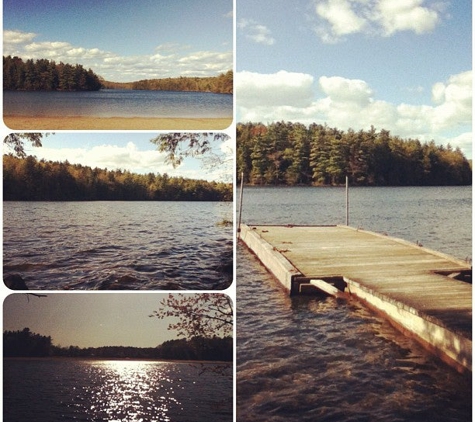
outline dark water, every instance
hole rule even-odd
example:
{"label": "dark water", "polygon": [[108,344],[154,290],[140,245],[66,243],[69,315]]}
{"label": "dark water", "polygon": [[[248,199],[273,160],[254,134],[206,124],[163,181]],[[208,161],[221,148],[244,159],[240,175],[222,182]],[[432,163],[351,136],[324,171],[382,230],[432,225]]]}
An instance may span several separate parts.
{"label": "dark water", "polygon": [[3,202],[3,266],[4,274],[17,273],[21,275],[30,289],[183,289],[192,290],[227,288],[232,281],[232,255],[233,239],[232,228],[219,224],[225,219],[230,220],[232,213],[232,203],[214,202]]}
{"label": "dark water", "polygon": [[154,117],[207,118],[232,117],[233,109],[233,96],[228,94],[222,94],[191,92],[159,91],[129,90],[102,90],[90,92],[26,92],[4,91],[3,96],[4,115],[43,116],[84,116],[107,117]]}
{"label": "dark water", "polygon": [[[232,371],[230,365],[196,364],[143,361],[131,361],[109,360],[98,361],[58,359],[26,359],[20,360],[4,359],[3,421],[8,422],[28,421],[43,422],[68,421],[168,421],[173,422],[232,421],[233,416],[232,382]],[[220,371],[212,371],[219,366]]]}
{"label": "dark water", "polygon": [[[416,343],[395,331],[385,320],[375,315],[355,300],[339,301],[333,298],[288,297],[249,251],[239,244],[237,255],[237,414],[240,421],[472,421],[472,392],[471,375],[459,374],[428,353]],[[419,240],[426,246],[463,258],[471,255],[471,187],[465,188],[366,188],[351,190],[350,224],[412,240]],[[244,190],[243,221],[250,223],[332,224],[345,222],[345,196],[343,189],[294,188],[290,189],[255,188]]]}

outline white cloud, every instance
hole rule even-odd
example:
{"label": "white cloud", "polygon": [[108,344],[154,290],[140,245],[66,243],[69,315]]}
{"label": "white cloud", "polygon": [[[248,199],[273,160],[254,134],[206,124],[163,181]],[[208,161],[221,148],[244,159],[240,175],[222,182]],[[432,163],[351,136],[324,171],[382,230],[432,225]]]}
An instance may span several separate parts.
{"label": "white cloud", "polygon": [[472,71],[467,71],[450,77],[447,83],[439,82],[433,85],[432,94],[433,101],[437,104],[433,111],[433,126],[435,130],[442,129],[447,126],[452,126],[470,124],[472,116]]}
{"label": "white cloud", "polygon": [[27,33],[19,31],[11,30],[5,30],[3,33],[4,48],[12,45],[25,43],[30,42],[38,35],[34,33]]}
{"label": "white cloud", "polygon": [[153,173],[170,171],[170,166],[165,163],[165,155],[155,150],[145,151],[139,151],[133,142],[129,142],[125,147],[121,147],[107,144],[96,146],[89,149],[84,147],[78,148],[49,148],[45,146],[38,148],[33,151],[37,158],[55,161],[63,161],[67,160],[73,164],[80,164],[94,168],[107,168],[110,170],[120,169],[140,173],[154,172]]}
{"label": "white cloud", "polygon": [[257,43],[267,45],[274,45],[275,41],[270,30],[265,26],[257,22],[252,19],[240,19],[236,26],[240,29],[245,32],[247,38]]}
{"label": "white cloud", "polygon": [[356,14],[349,0],[328,0],[324,2],[318,2],[316,5],[316,13],[330,24],[332,33],[338,36],[362,31],[366,25],[366,20]]}
{"label": "white cloud", "polygon": [[400,31],[413,31],[418,34],[429,32],[433,30],[440,19],[439,14],[437,10],[421,6],[424,0],[381,0],[376,4],[377,14],[376,12],[377,19],[388,36]]}
{"label": "white cloud", "polygon": [[94,72],[108,80],[119,82],[128,82],[140,79],[147,79],[182,76],[214,76],[232,69],[233,63],[233,56],[232,51],[225,52],[203,51],[190,51],[189,46],[166,45],[157,47],[151,55],[131,56],[120,56],[112,52],[101,50],[97,48],[86,48],[79,46],[75,46],[67,42],[55,41],[34,42],[36,34],[17,31],[6,31],[4,33],[4,55],[15,55],[25,59],[40,59],[44,58],[73,64],[80,63],[86,68],[92,68]]}
{"label": "white cloud", "polygon": [[344,36],[351,34],[360,33],[378,34],[382,36],[389,36],[402,31],[411,31],[417,34],[422,34],[433,31],[436,26],[441,20],[441,16],[445,7],[445,3],[437,2],[424,7],[425,0],[315,0],[315,16],[317,20],[316,32],[324,42],[337,42]]}
{"label": "white cloud", "polygon": [[323,96],[316,98],[313,94],[313,76],[304,74],[293,74],[281,71],[274,74],[259,74],[248,72],[239,72],[236,76],[237,114],[240,121],[268,122],[284,120],[309,124],[314,122],[336,127],[340,129],[369,129],[372,125],[379,129],[386,129],[399,136],[417,138],[423,141],[435,140],[444,144],[449,142],[454,146],[460,146],[466,154],[472,154],[468,147],[468,137],[471,131],[472,89],[472,72],[470,71],[451,76],[448,81],[435,83],[432,88],[434,104],[396,104],[375,98],[375,94],[367,82],[362,80],[323,76],[319,78],[318,84]]}
{"label": "white cloud", "polygon": [[181,177],[193,179],[202,179],[210,181],[228,181],[232,180],[234,158],[234,138],[212,145],[225,161],[222,166],[206,166],[208,155],[201,158],[195,158],[187,157],[182,164],[176,168],[166,162],[166,153],[162,153],[155,149],[142,150],[137,147],[137,143],[130,141],[124,146],[113,145],[109,143],[94,146],[66,147],[58,147],[52,148],[47,145],[49,140],[47,137],[43,142],[43,148],[30,148],[27,152],[37,157],[38,160],[57,161],[62,162],[67,161],[72,164],[79,164],[93,168],[128,171],[140,174],[154,173],[167,174],[172,177]]}
{"label": "white cloud", "polygon": [[270,104],[274,106],[280,106],[284,105],[300,107],[308,106],[311,102],[314,94],[312,90],[313,82],[313,77],[307,74],[282,71],[272,74],[261,74],[252,72],[242,71],[236,79],[235,85],[240,105],[246,108],[250,108],[262,105],[266,106]]}
{"label": "white cloud", "polygon": [[319,83],[322,90],[333,102],[354,103],[360,106],[368,105],[372,98],[373,92],[365,81],[354,79],[348,79],[336,76],[330,77],[323,76],[319,79]]}

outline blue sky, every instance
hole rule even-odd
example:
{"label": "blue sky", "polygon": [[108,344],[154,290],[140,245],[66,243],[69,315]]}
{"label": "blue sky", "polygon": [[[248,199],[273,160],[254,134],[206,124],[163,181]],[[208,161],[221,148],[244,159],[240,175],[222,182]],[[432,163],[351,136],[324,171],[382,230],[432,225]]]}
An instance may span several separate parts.
{"label": "blue sky", "polygon": [[[149,141],[156,137],[159,133],[145,132],[94,132],[90,133],[78,132],[58,132],[43,137],[42,147],[36,148],[27,143],[25,144],[27,154],[36,156],[37,158],[61,162],[67,160],[73,164],[80,164],[92,167],[127,170],[138,174],[157,173],[162,174],[166,173],[170,176],[180,176],[188,178],[231,182],[233,171],[234,140],[230,138],[226,141],[212,142],[213,150],[227,159],[223,166],[210,167],[201,160],[190,157],[186,158],[181,165],[176,168],[165,162],[165,154],[158,152],[157,147]],[[5,153],[10,152],[5,148]]]}
{"label": "blue sky", "polygon": [[161,293],[122,293],[48,293],[47,298],[28,297],[24,294],[13,294],[5,298],[3,310],[3,329],[12,331],[21,330],[27,326],[32,332],[52,337],[53,344],[65,347],[72,345],[83,347],[118,346],[154,347],[165,341],[176,338],[176,332],[168,330],[168,324],[175,321],[169,318],[163,320],[148,317],[154,311],[159,309],[159,302],[169,295]]}
{"label": "blue sky", "polygon": [[384,128],[399,136],[459,146],[467,156],[471,157],[472,43],[472,2],[467,0],[297,0],[291,3],[281,0],[264,1],[238,0],[236,10],[236,89],[238,121],[261,121],[265,123],[278,120],[323,123],[343,129],[368,129],[372,124],[379,130]]}
{"label": "blue sky", "polygon": [[104,1],[84,0],[3,0],[4,55],[17,55],[23,58],[43,58],[72,63],[79,63],[91,68],[98,74],[111,81],[130,81],[148,78],[182,76],[213,76],[231,69],[233,65],[233,0],[186,0],[168,1],[146,0],[108,0]]}

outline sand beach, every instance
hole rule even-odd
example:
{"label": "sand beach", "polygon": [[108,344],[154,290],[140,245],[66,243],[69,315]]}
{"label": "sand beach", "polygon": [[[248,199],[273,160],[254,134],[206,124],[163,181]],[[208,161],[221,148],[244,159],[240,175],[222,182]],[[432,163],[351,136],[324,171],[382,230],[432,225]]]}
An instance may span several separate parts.
{"label": "sand beach", "polygon": [[159,118],[133,117],[105,117],[83,116],[28,116],[10,115],[4,117],[4,122],[6,126],[12,130],[18,131],[25,130],[223,130],[232,124],[232,118]]}

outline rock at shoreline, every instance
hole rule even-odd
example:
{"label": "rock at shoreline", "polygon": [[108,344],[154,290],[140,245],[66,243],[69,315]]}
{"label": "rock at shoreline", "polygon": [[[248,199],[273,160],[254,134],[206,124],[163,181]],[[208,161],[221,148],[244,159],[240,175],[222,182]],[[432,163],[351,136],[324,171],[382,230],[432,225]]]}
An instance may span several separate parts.
{"label": "rock at shoreline", "polygon": [[5,284],[7,288],[14,290],[28,290],[28,288],[25,282],[22,277],[18,274],[9,274],[4,276],[4,284]]}

